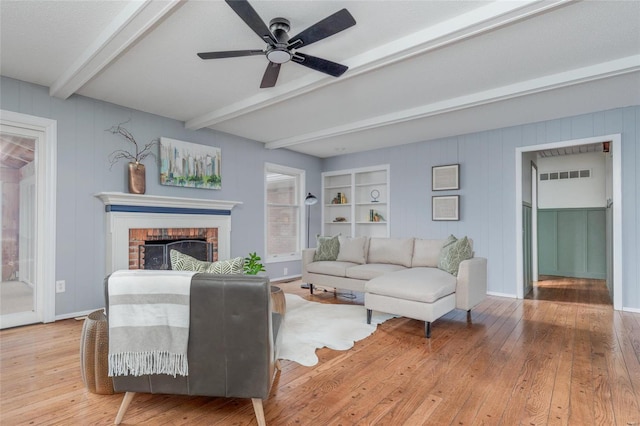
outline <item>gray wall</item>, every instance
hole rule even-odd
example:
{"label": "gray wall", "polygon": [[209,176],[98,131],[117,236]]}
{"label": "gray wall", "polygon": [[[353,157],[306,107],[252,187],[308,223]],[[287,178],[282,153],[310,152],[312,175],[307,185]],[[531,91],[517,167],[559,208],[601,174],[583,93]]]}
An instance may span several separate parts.
{"label": "gray wall", "polygon": [[[144,143],[161,136],[202,144],[220,147],[222,154],[222,190],[167,187],[159,184],[159,169],[151,157],[144,162],[147,169],[147,194],[182,197],[241,201],[245,203],[232,210],[231,256],[243,256],[254,251],[264,254],[264,162],[270,162],[306,170],[307,191],[320,194],[321,159],[285,150],[266,150],[263,144],[207,129],[192,131],[185,129],[182,122],[75,95],[66,100],[49,97],[47,88],[3,77],[0,80],[0,108],[8,110],[57,120],[58,135],[57,192],[57,209],[56,280],[66,280],[66,293],[56,294],[56,316],[104,307],[102,287],[105,271],[105,220],[103,203],[93,195],[105,191],[127,192],[126,162],[122,161],[110,168],[108,157],[114,149],[129,148],[122,139],[104,131],[113,125],[131,119],[127,127],[139,142]],[[270,277],[281,277],[285,266],[290,276],[302,273],[300,261],[267,265]],[[319,222],[312,225],[311,234],[319,233]]]}
{"label": "gray wall", "polygon": [[[450,234],[473,237],[476,255],[488,258],[488,287],[492,294],[516,295],[515,204],[515,181],[515,149],[519,147],[618,133],[622,133],[622,213],[623,243],[622,299],[624,308],[640,309],[640,207],[640,173],[637,168],[640,163],[640,106],[635,106],[601,112],[429,141],[363,153],[346,155],[325,159],[323,170],[328,171],[390,163],[391,237],[415,236],[420,237],[442,238]],[[450,191],[461,196],[461,220],[457,222],[435,222],[431,220],[431,171],[433,165],[461,163],[461,191]]]}

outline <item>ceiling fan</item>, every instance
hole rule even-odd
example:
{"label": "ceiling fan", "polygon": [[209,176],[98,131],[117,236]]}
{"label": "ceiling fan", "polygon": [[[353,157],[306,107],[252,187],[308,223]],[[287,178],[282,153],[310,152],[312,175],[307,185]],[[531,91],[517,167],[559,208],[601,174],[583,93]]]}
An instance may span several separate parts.
{"label": "ceiling fan", "polygon": [[281,64],[291,61],[335,77],[341,76],[349,67],[328,60],[301,53],[295,50],[333,35],[355,25],[355,19],[345,8],[320,21],[291,38],[287,35],[291,25],[287,19],[279,17],[272,19],[268,27],[249,3],[245,0],[224,0],[236,13],[267,45],[264,50],[245,50],[210,52],[203,52],[196,54],[202,59],[213,59],[260,55],[265,55],[269,61],[260,86],[262,89],[275,86],[280,70]]}

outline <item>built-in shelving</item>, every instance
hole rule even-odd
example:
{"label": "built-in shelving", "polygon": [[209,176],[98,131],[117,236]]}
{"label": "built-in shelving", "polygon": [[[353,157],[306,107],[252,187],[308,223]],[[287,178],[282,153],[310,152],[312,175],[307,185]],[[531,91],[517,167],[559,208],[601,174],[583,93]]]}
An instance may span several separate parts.
{"label": "built-in shelving", "polygon": [[[384,237],[389,237],[389,164],[371,167],[328,172],[322,173],[322,224],[322,235],[330,235]],[[344,221],[335,221],[337,218],[344,218]]]}

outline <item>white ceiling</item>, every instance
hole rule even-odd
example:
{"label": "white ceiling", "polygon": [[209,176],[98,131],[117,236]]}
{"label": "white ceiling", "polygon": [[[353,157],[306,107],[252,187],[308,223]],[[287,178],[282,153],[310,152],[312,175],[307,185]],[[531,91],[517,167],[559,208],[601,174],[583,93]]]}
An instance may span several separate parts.
{"label": "white ceiling", "polygon": [[291,62],[283,65],[275,88],[259,89],[260,80],[268,62],[264,55],[202,61],[195,53],[205,51],[261,49],[266,46],[224,1],[0,1],[0,6],[0,74],[49,87],[51,96],[64,98],[77,94],[184,121],[188,129],[208,127],[265,143],[269,149],[286,148],[320,157],[349,153],[631,105],[640,105],[640,1],[320,1],[251,1],[254,8],[266,23],[278,15],[290,19],[292,36],[346,6],[357,22],[356,26],[299,50],[349,66],[349,70],[337,79]]}

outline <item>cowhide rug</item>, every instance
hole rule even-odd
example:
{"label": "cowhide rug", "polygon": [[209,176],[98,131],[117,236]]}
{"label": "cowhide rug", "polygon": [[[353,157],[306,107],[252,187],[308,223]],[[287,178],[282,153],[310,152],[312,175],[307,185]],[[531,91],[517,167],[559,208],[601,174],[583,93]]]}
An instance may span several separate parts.
{"label": "cowhide rug", "polygon": [[281,332],[283,333],[280,345],[279,358],[293,361],[305,366],[312,366],[318,363],[316,349],[326,347],[336,350],[346,350],[352,348],[355,342],[366,338],[376,330],[377,325],[393,317],[393,315],[381,313],[373,311],[372,324],[366,324],[366,308],[361,305],[351,305],[325,304],[308,301],[299,296],[291,294],[285,294],[286,302],[286,313]]}

